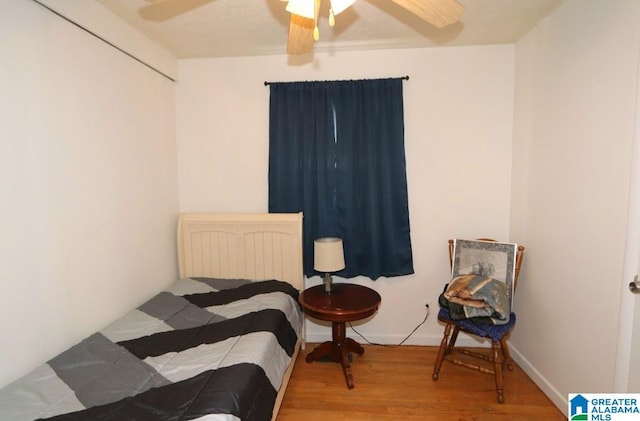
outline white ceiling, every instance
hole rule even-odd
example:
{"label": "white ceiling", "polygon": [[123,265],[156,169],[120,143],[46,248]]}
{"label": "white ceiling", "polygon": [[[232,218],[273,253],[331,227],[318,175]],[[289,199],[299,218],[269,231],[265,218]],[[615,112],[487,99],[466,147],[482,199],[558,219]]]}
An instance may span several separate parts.
{"label": "white ceiling", "polygon": [[[389,0],[358,0],[353,6],[337,16],[335,28],[328,27],[328,1],[324,0],[319,17],[320,40],[314,47],[314,51],[334,51],[352,49],[400,48],[495,44],[513,43],[566,0],[458,0],[466,7],[460,21],[443,29],[437,29]],[[285,10],[286,3],[279,0],[162,0],[151,3],[144,0],[96,0],[171,52],[176,58],[191,58],[285,54],[288,34],[289,15]]]}

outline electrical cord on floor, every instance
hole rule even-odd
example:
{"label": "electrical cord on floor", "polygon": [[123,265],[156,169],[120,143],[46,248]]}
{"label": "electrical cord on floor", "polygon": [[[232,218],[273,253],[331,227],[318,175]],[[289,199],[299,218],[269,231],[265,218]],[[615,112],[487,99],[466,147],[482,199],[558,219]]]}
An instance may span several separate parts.
{"label": "electrical cord on floor", "polygon": [[430,314],[430,310],[429,306],[426,306],[426,314],[423,320],[398,344],[384,344],[372,342],[370,341],[360,333],[352,326],[351,322],[348,322],[350,329],[364,340],[367,344],[372,345],[390,347],[397,347],[403,345],[417,330],[421,326],[426,322]]}

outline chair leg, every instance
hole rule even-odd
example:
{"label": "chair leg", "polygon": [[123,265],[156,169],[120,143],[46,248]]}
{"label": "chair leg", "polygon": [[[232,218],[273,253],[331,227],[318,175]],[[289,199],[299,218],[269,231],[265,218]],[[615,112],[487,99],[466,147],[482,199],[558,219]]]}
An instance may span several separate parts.
{"label": "chair leg", "polygon": [[460,330],[459,326],[455,325],[453,325],[453,332],[451,336],[451,338],[447,347],[445,355],[452,353]]}
{"label": "chair leg", "polygon": [[504,403],[503,377],[502,368],[503,363],[502,356],[501,342],[497,341],[492,341],[492,348],[494,364],[495,380],[497,395],[497,399],[498,403]]}
{"label": "chair leg", "polygon": [[451,324],[447,323],[445,327],[443,338],[441,342],[434,368],[432,376],[433,381],[438,380],[441,367],[444,360],[445,355],[448,351],[448,342],[449,336],[451,332]]}
{"label": "chair leg", "polygon": [[505,337],[503,337],[500,341],[501,349],[503,354],[507,369],[510,371],[512,371],[514,367],[513,364],[513,360],[511,357],[507,341]]}

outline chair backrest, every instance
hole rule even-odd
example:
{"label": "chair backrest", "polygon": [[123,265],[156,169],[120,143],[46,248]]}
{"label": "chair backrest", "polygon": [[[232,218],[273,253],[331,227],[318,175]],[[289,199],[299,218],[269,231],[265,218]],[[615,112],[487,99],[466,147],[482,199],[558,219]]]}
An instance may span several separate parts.
{"label": "chair backrest", "polygon": [[[524,254],[525,247],[521,245],[518,245],[515,258],[514,279],[513,281],[514,283],[513,287],[514,293],[516,289],[521,267]],[[455,240],[451,239],[448,241],[449,255],[450,267],[453,267]],[[478,241],[483,241],[496,242],[496,240],[488,238],[479,238]]]}

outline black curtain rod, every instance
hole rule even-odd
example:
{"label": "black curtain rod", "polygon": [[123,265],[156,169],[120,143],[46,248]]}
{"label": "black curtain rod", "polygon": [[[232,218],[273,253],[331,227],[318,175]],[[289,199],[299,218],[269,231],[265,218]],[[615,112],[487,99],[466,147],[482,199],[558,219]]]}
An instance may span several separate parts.
{"label": "black curtain rod", "polygon": [[[294,82],[273,82],[265,81],[263,85],[268,86],[272,84],[281,83],[296,83]],[[405,80],[409,80],[410,77],[407,75],[405,76],[399,77],[399,79]],[[365,80],[372,80],[370,79],[362,79]],[[388,78],[391,79],[395,79],[393,78]],[[381,80],[379,79],[378,79],[376,80]]]}
{"label": "black curtain rod", "polygon": [[38,0],[33,0],[34,2],[58,16],[102,41],[121,52],[163,76],[173,82],[176,82],[173,78],[145,62],[135,56],[112,43],[103,38],[90,30],[67,17],[58,12],[54,10],[50,7],[42,3]]}

